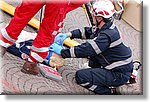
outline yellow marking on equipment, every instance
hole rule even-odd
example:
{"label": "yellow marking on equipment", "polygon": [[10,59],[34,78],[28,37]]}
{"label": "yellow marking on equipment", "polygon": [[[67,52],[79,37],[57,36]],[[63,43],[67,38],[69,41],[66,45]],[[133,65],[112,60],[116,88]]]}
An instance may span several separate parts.
{"label": "yellow marking on equipment", "polygon": [[82,7],[86,15],[89,25],[90,26],[92,26],[90,19],[88,15],[87,9],[86,8],[84,3]]}
{"label": "yellow marking on equipment", "polygon": [[[14,16],[15,9],[16,8],[12,6],[4,1],[0,0],[0,8],[4,11],[13,16]],[[38,19],[32,18],[28,23],[28,24],[37,29],[39,29],[40,21],[36,20]]]}
{"label": "yellow marking on equipment", "polygon": [[[11,15],[14,16],[15,8],[16,7],[14,7],[2,0],[0,0],[0,9],[1,9]],[[34,18],[32,18],[28,23],[29,25],[37,29],[39,29],[40,23],[40,21]],[[79,43],[75,41],[70,39],[71,38],[67,38],[64,42],[64,44],[70,47],[76,46],[80,44]]]}

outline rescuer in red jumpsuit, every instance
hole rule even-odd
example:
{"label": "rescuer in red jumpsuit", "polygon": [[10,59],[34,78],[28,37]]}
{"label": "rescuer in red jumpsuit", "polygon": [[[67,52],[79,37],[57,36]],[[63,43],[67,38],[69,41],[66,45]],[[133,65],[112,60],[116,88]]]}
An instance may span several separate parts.
{"label": "rescuer in red jumpsuit", "polygon": [[1,56],[2,56],[5,54],[6,50],[6,48],[12,45],[17,39],[17,38],[21,32],[34,15],[45,5],[45,8],[44,17],[40,25],[39,31],[37,36],[33,43],[33,45],[31,48],[30,57],[29,55],[28,61],[25,62],[22,70],[24,73],[33,74],[35,75],[38,74],[39,70],[37,67],[37,63],[39,62],[43,62],[43,60],[48,54],[48,48],[51,44],[52,43],[55,36],[56,35],[59,33],[59,29],[62,28],[63,24],[63,20],[68,12],[76,8],[89,1],[91,0],[81,0],[80,2],[77,0],[42,0],[37,2],[37,0],[23,0],[23,2],[18,6],[17,7],[15,11],[14,16],[7,27],[0,30],[0,38]]}

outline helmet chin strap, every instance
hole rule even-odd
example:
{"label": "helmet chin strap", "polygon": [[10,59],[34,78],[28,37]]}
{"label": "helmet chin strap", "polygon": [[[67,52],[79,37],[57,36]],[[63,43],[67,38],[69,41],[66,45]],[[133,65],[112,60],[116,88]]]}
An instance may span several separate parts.
{"label": "helmet chin strap", "polygon": [[96,23],[96,27],[98,27],[103,20],[102,19],[99,23],[98,21],[96,17],[95,16]]}

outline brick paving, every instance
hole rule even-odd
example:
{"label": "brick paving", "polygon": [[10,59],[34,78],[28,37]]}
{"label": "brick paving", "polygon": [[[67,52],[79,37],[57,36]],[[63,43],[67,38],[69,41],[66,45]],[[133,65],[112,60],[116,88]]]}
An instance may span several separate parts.
{"label": "brick paving", "polygon": [[[0,68],[2,74],[0,74],[0,81],[2,85],[3,93],[8,94],[58,94],[62,95],[67,94],[79,94],[90,95],[95,94],[76,84],[74,77],[76,71],[82,68],[84,68],[85,64],[89,61],[86,59],[78,58],[65,59],[65,66],[58,70],[59,74],[60,72],[64,80],[61,82],[57,82],[43,77],[30,75],[22,73],[20,70],[22,68],[24,61],[8,53],[7,52],[2,60],[2,58],[0,59],[1,63]],[[125,36],[124,40],[131,48],[133,52],[133,60],[137,60],[142,62],[142,33],[137,31],[129,25],[123,20],[119,20],[121,21],[115,21],[116,26],[118,27],[121,34]],[[72,30],[76,28],[81,28],[85,26],[89,26],[86,16],[84,13],[83,9],[80,7],[75,10],[74,10],[67,14],[67,16],[65,20],[65,24],[63,30],[63,32],[67,32]],[[137,94],[142,94],[142,68],[139,72],[137,79],[137,83],[136,84],[128,85],[124,85],[120,87],[121,93],[122,94],[132,95]],[[0,15],[2,15],[4,19],[0,19],[0,24],[1,26],[2,22],[9,23],[11,17],[2,11],[0,11]],[[25,29],[26,31],[35,32],[35,30],[28,26]],[[85,41],[77,40],[79,42],[83,42]],[[36,16],[38,19],[38,14]],[[20,0],[18,0],[19,3]]]}

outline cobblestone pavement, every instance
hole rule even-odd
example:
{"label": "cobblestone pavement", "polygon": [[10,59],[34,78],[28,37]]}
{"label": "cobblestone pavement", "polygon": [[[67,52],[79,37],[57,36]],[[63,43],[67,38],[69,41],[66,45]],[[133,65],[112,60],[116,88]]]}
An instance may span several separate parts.
{"label": "cobblestone pavement", "polygon": [[[89,62],[88,61],[87,59],[78,58],[65,59],[65,66],[58,70],[58,72],[62,74],[63,80],[62,82],[58,82],[39,76],[35,76],[22,73],[20,70],[22,68],[24,61],[8,53],[6,53],[3,59],[0,59],[1,63],[0,68],[0,81],[2,85],[2,92],[5,94],[62,94],[82,94],[86,95],[95,94],[87,90],[76,84],[74,77],[76,71],[80,69],[85,67],[85,63]],[[125,42],[130,46],[133,52],[133,56],[134,60],[137,60],[142,62],[142,33],[137,31],[134,29],[123,20],[119,20],[121,21],[115,21],[116,26],[120,29],[119,30],[124,37]],[[86,16],[82,8],[80,7],[76,9],[67,14],[67,16],[65,20],[65,26],[64,24],[63,32],[67,32],[72,30],[76,28],[81,28],[89,25],[87,21]],[[141,94],[143,93],[142,88],[142,69],[141,69],[137,78],[137,82],[136,84],[128,85],[120,86],[121,94]],[[2,15],[3,19],[0,19],[0,24],[1,26],[2,22],[9,23],[11,17],[2,11],[0,11],[0,15]],[[28,26],[25,29],[26,31],[35,32],[35,30]],[[14,4],[12,2],[9,4],[13,4],[15,7],[18,4]],[[37,19],[39,15],[37,13],[36,17]],[[85,41],[77,40],[79,42],[83,42]],[[18,2],[21,0],[17,0]]]}

